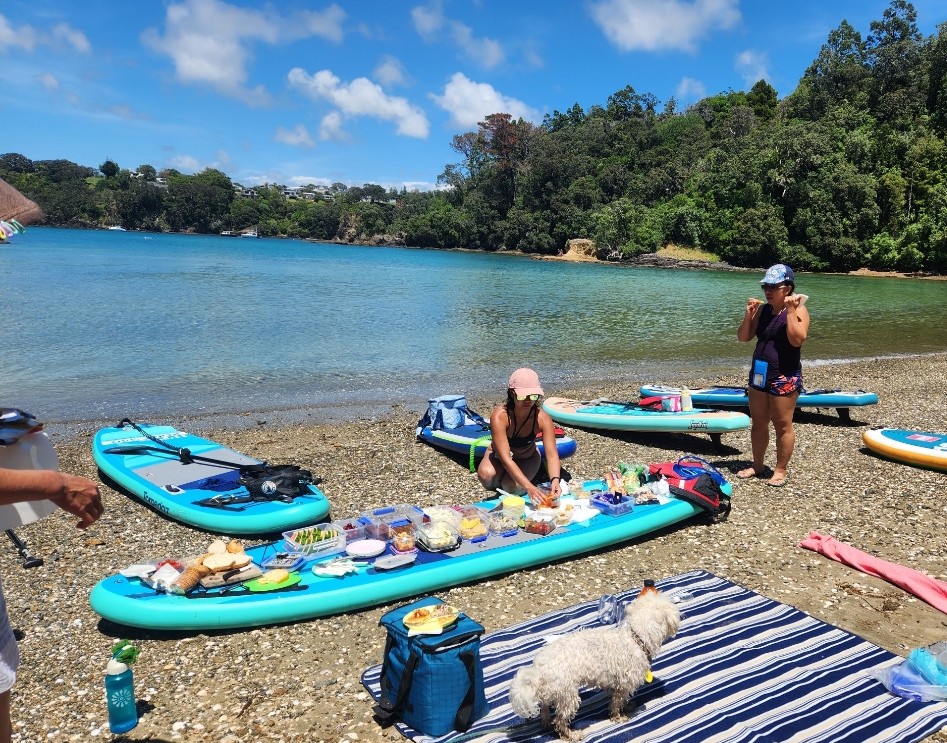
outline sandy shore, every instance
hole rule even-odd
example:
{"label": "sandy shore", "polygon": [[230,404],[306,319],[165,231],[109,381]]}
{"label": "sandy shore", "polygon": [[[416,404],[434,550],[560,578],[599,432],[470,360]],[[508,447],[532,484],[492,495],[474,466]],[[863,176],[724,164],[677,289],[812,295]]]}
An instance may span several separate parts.
{"label": "sandy shore", "polygon": [[[16,742],[109,740],[102,674],[113,638],[131,636],[142,650],[134,671],[142,721],[126,738],[141,741],[380,741],[400,738],[393,730],[383,731],[372,721],[370,700],[358,681],[362,670],[380,660],[384,637],[377,620],[391,605],[294,625],[212,634],[157,635],[102,623],[88,606],[88,592],[98,580],[141,558],[202,552],[211,537],[166,520],[120,493],[105,489],[107,513],[89,532],[78,532],[63,512],[18,531],[45,565],[26,571],[11,544],[0,551],[0,570],[14,627],[21,633],[22,667],[13,694]],[[589,556],[437,592],[493,630],[543,612],[640,584],[644,577],[662,578],[699,567],[807,612],[899,654],[947,637],[947,616],[890,585],[796,547],[811,530],[829,534],[877,556],[947,579],[944,493],[947,476],[881,460],[862,450],[861,433],[869,424],[944,431],[947,412],[943,381],[947,375],[947,354],[806,368],[807,386],[876,390],[882,402],[854,413],[851,425],[841,422],[833,412],[797,414],[797,451],[784,489],[767,488],[759,481],[736,483],[731,518],[713,527],[689,521],[642,540]],[[462,464],[414,440],[413,429],[423,403],[415,410],[395,409],[389,419],[358,424],[275,427],[270,424],[211,432],[211,437],[258,458],[303,463],[324,477],[334,516],[349,517],[364,509],[394,502],[463,503],[480,499],[484,493]],[[667,460],[686,453],[702,455],[729,471],[749,460],[749,431],[726,435],[722,452],[704,436],[604,435],[576,430],[579,449],[565,469],[582,478],[596,477],[619,460],[641,463]],[[79,429],[54,437],[64,469],[96,478],[89,447],[92,431]],[[574,397],[633,398],[636,389],[616,385],[610,389],[546,390]],[[671,383],[741,383],[737,370],[731,379],[659,380]],[[473,408],[487,412],[499,398],[470,400]],[[947,742],[940,732],[927,740]]]}

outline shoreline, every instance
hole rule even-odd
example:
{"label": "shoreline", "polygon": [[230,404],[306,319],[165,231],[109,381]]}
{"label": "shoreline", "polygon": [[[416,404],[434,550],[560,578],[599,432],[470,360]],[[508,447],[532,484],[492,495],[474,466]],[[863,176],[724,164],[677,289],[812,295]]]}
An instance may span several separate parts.
{"label": "shoreline", "polygon": [[[727,521],[709,527],[694,519],[610,549],[434,592],[494,631],[549,611],[690,570],[703,569],[806,612],[904,657],[914,648],[943,639],[945,615],[888,583],[796,547],[812,530],[827,534],[876,556],[947,580],[947,534],[942,527],[945,475],[876,458],[862,450],[861,433],[870,424],[939,431],[947,420],[947,401],[942,392],[947,352],[928,355],[803,366],[807,386],[875,390],[880,404],[852,410],[852,424],[841,421],[832,410],[796,414],[796,450],[786,488],[766,488],[761,481],[734,481],[733,509]],[[108,738],[102,676],[112,640],[126,636],[142,649],[134,669],[141,721],[123,740],[243,743],[262,741],[392,743],[403,738],[392,729],[383,731],[372,719],[372,703],[359,681],[362,670],[380,661],[384,640],[378,618],[401,601],[334,617],[245,631],[158,633],[119,627],[100,620],[88,606],[88,593],[98,580],[139,559],[199,553],[213,537],[167,520],[123,494],[103,486],[106,514],[92,529],[80,533],[62,511],[17,531],[32,553],[44,559],[43,567],[24,570],[11,544],[0,552],[0,569],[12,624],[20,633],[21,667],[13,690],[14,742]],[[469,503],[486,496],[464,464],[414,440],[414,424],[421,412],[401,406],[376,419],[342,422],[218,426],[208,437],[254,457],[304,465],[322,477],[335,519],[398,501],[420,505]],[[729,474],[749,459],[749,431],[726,434],[718,451],[704,435],[609,434],[571,428],[579,449],[563,466],[570,475],[590,480],[621,460],[642,464],[696,453]],[[63,470],[98,478],[90,452],[91,431],[80,425],[69,440],[55,440]],[[617,379],[608,384],[550,388],[546,393],[580,398],[626,396],[638,387]],[[483,413],[499,400],[499,395],[469,395],[470,406]],[[944,732],[927,737],[924,743],[947,743]],[[726,382],[717,378],[686,380],[694,385]]]}

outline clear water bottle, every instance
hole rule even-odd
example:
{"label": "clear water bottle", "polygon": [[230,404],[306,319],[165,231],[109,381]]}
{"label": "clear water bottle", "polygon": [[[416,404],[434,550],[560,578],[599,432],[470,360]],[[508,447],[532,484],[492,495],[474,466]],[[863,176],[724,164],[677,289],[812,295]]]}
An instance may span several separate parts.
{"label": "clear water bottle", "polygon": [[105,685],[109,725],[111,732],[118,735],[134,728],[138,722],[137,710],[134,689],[134,679],[130,665],[137,658],[138,650],[126,641],[122,641],[113,646],[112,657],[107,664],[105,672]]}
{"label": "clear water bottle", "polygon": [[681,393],[681,411],[689,412],[693,410],[693,406],[691,393],[688,387],[683,387]]}

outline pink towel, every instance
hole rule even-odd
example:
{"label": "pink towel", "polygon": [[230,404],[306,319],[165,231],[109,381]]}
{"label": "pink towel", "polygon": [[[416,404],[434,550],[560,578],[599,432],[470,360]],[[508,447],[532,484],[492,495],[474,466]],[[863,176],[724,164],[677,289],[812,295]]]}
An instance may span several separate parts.
{"label": "pink towel", "polygon": [[798,546],[820,553],[826,557],[855,568],[867,574],[881,578],[916,596],[942,612],[947,613],[947,583],[935,579],[916,570],[872,556],[847,544],[837,541],[833,537],[810,531],[809,537],[801,542]]}

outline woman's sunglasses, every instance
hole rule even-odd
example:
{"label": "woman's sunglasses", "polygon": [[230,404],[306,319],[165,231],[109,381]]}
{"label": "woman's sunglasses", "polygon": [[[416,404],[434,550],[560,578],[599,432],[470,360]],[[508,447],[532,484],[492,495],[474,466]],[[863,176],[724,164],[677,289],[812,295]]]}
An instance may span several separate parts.
{"label": "woman's sunglasses", "polygon": [[761,284],[763,291],[773,291],[784,286],[784,284]]}
{"label": "woman's sunglasses", "polygon": [[537,401],[541,395],[535,394],[524,395],[516,394],[515,396],[517,401],[526,401],[524,400]]}

